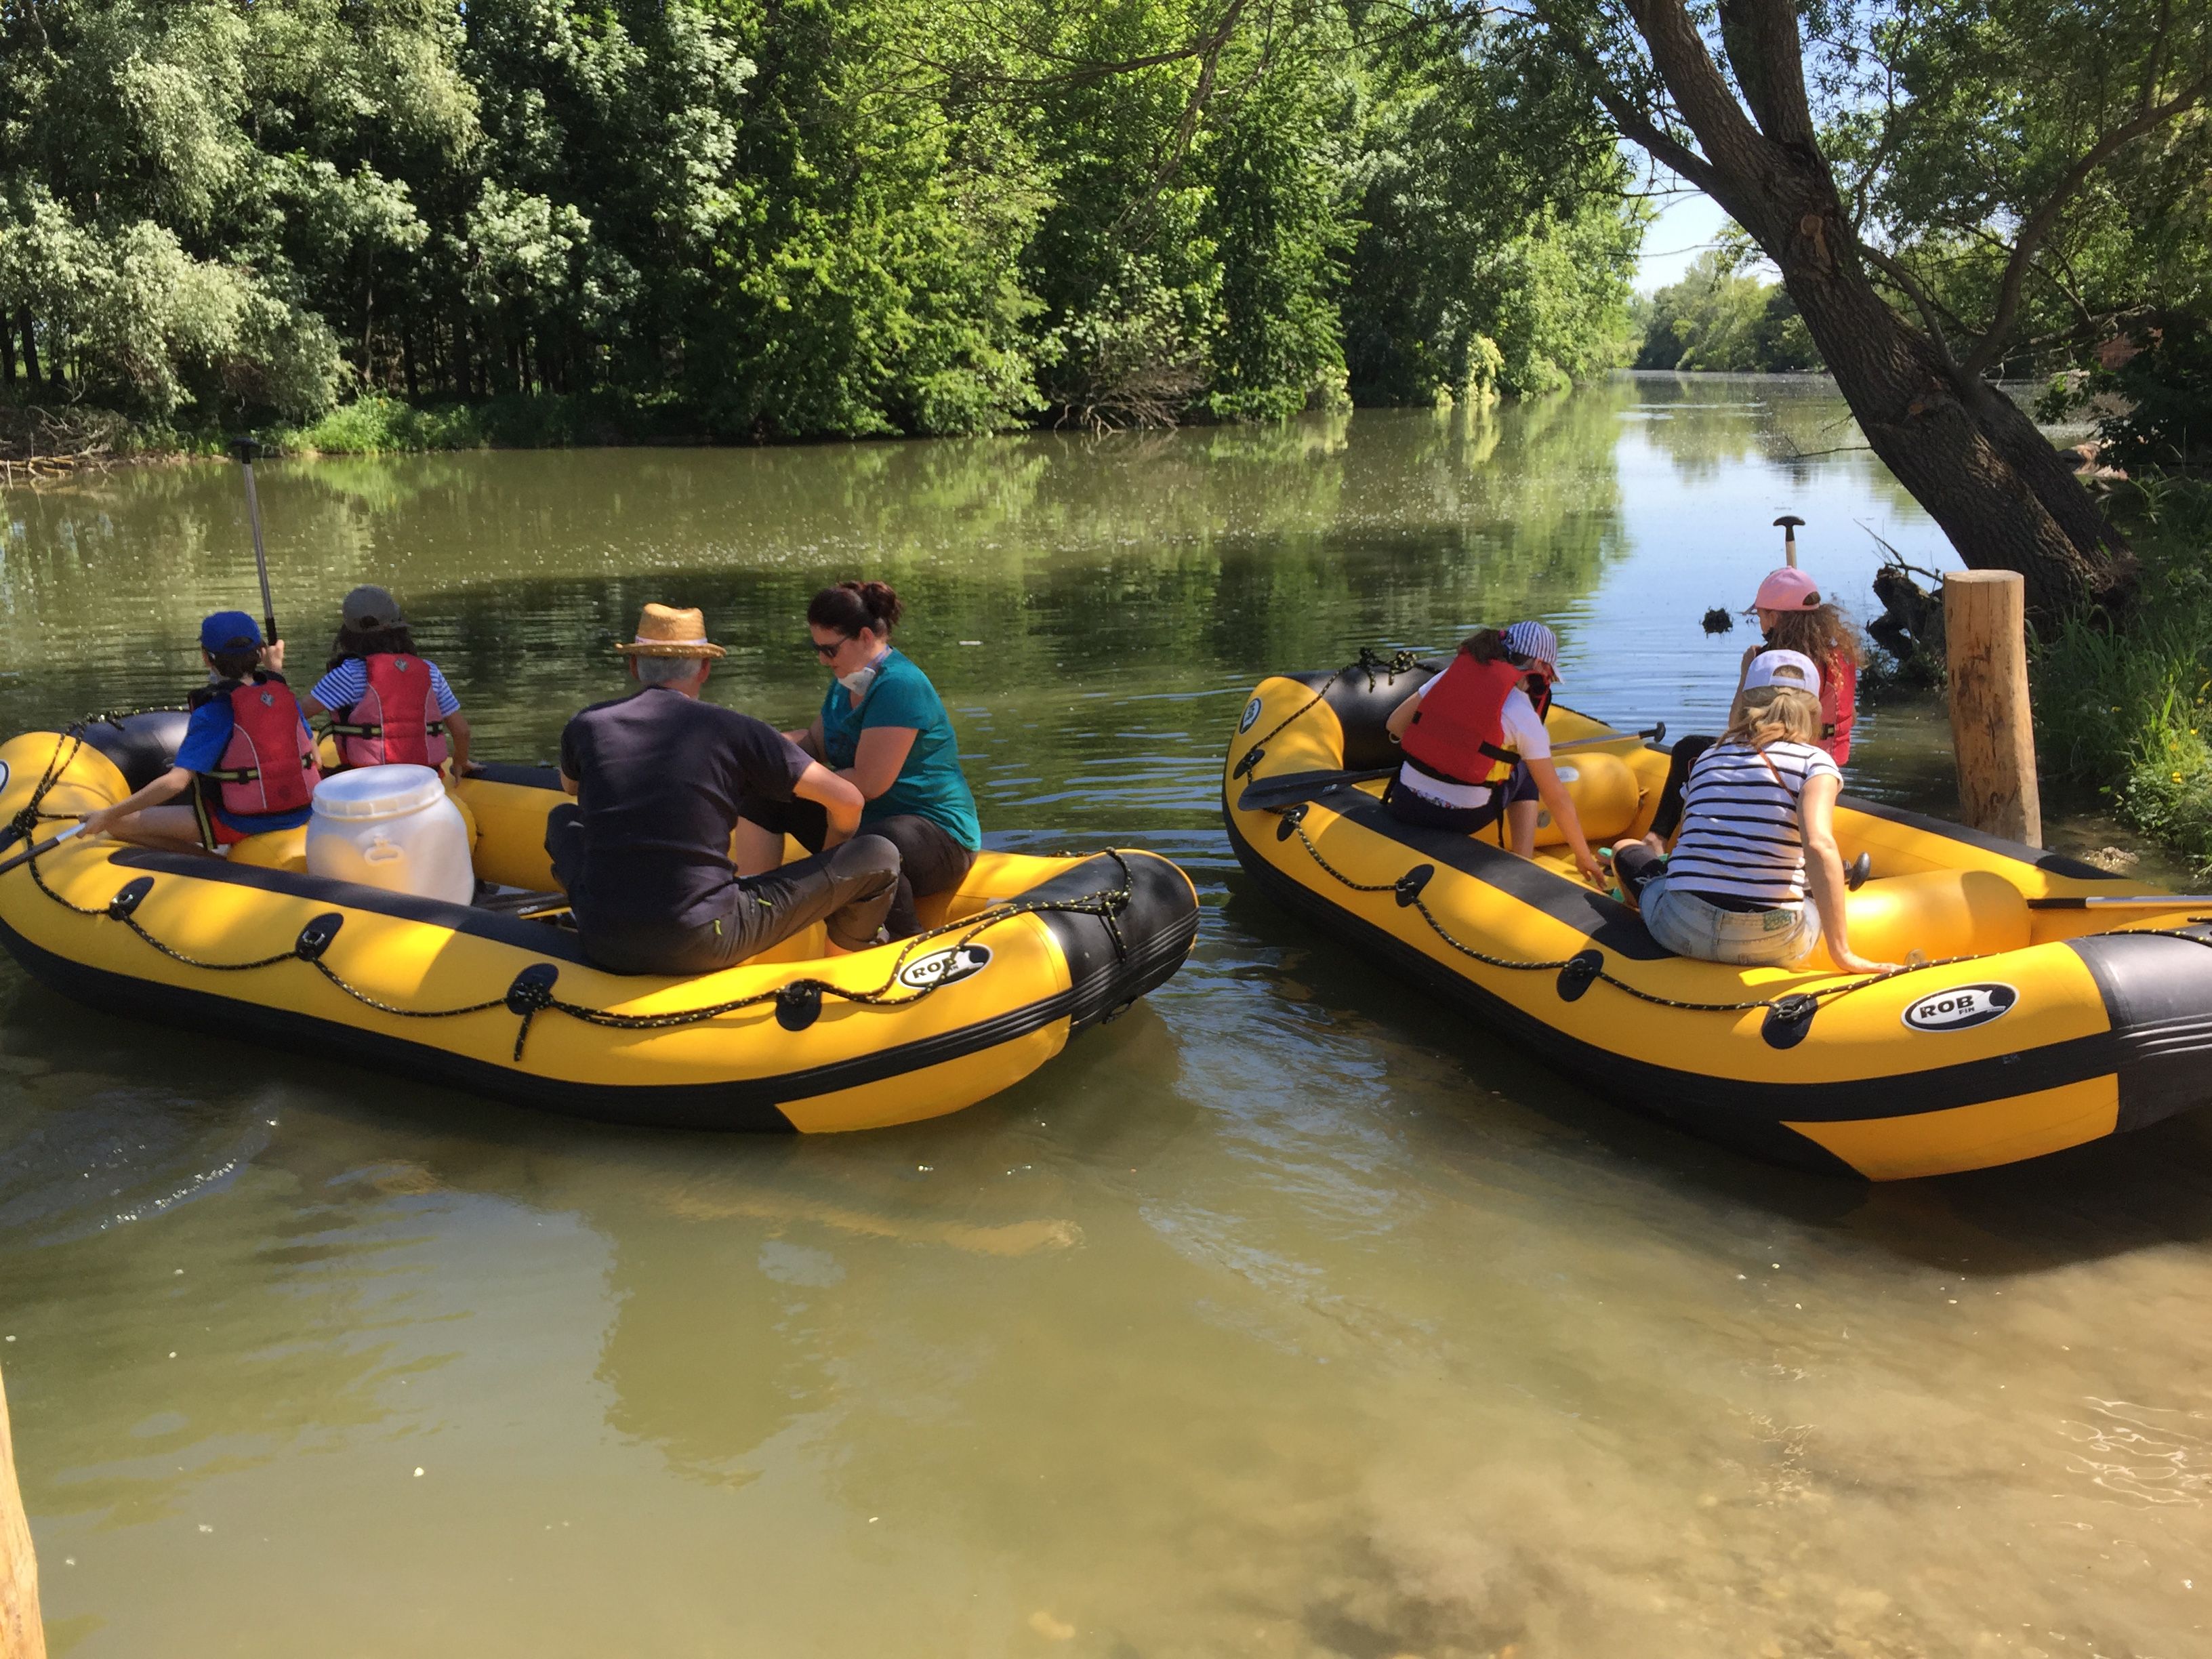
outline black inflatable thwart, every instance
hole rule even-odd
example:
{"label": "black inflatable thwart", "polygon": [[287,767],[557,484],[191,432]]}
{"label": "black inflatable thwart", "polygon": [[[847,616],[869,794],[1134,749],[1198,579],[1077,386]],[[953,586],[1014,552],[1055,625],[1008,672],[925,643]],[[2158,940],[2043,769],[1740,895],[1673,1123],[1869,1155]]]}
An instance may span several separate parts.
{"label": "black inflatable thwart", "polygon": [[131,790],[140,789],[169,769],[189,722],[189,714],[183,709],[156,709],[88,723],[83,731],[83,742],[115,763]]}
{"label": "black inflatable thwart", "polygon": [[1420,896],[1425,888],[1436,874],[1434,865],[1424,864],[1416,866],[1406,872],[1393,887],[1399,908],[1410,908]]}
{"label": "black inflatable thwart", "polygon": [[137,877],[125,884],[111,901],[106,911],[109,918],[120,921],[132,915],[155,884],[151,878]]}
{"label": "black inflatable thwart", "polygon": [[807,1029],[819,1018],[823,1005],[823,987],[818,981],[799,980],[779,989],[775,997],[776,1020],[779,1025],[787,1031],[798,1032]]}
{"label": "black inflatable thwart", "polygon": [[312,963],[320,959],[343,925],[344,916],[333,911],[312,919],[301,930],[295,942],[295,952],[301,960]]}
{"label": "black inflatable thwart", "polygon": [[556,963],[543,962],[533,963],[519,973],[506,993],[505,1004],[508,1011],[520,1016],[526,1016],[550,1007],[553,1000],[553,988],[560,971]]}
{"label": "black inflatable thwart", "polygon": [[1803,994],[1790,994],[1774,1000],[1762,1022],[1761,1035],[1768,1045],[1778,1049],[1787,1049],[1798,1044],[1808,1033],[1820,1006],[1817,999]]}
{"label": "black inflatable thwart", "polygon": [[1276,839],[1287,842],[1308,814],[1310,804],[1301,802],[1281,814],[1276,830]]}
{"label": "black inflatable thwart", "polygon": [[1558,992],[1562,1000],[1571,1002],[1579,1000],[1595,981],[1603,967],[1604,958],[1601,951],[1593,949],[1581,951],[1570,959],[1560,969],[1557,984]]}
{"label": "black inflatable thwart", "polygon": [[1231,774],[1233,779],[1241,779],[1249,774],[1265,757],[1265,748],[1256,745],[1240,758]]}

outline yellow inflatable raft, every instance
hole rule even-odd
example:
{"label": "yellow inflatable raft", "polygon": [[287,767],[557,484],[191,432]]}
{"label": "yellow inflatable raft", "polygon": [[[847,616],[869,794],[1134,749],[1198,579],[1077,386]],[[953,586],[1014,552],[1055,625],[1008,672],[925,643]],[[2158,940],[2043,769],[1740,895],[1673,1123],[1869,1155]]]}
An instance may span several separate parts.
{"label": "yellow inflatable raft", "polygon": [[[1224,765],[1224,814],[1237,858],[1261,890],[1293,913],[1374,954],[1442,999],[1480,1016],[1615,1100],[1743,1150],[1802,1165],[1890,1180],[2005,1164],[2146,1125],[2212,1098],[2212,900],[2178,898],[2072,860],[1846,796],[1835,823],[1845,861],[1869,854],[1872,877],[1849,896],[1853,949],[1874,959],[1901,962],[1917,949],[1929,964],[1881,978],[1841,975],[1824,956],[1794,969],[1739,968],[1674,957],[1654,941],[1632,909],[1581,883],[1548,822],[1533,863],[1483,840],[1401,824],[1382,804],[1382,778],[1399,756],[1382,727],[1389,710],[1443,663],[1364,657],[1351,669],[1266,679],[1243,709]],[[1594,846],[1647,828],[1668,764],[1665,751],[1558,707],[1548,720],[1560,769]]]}
{"label": "yellow inflatable raft", "polygon": [[[550,769],[494,768],[453,787],[474,822],[477,875],[510,890],[488,903],[454,905],[312,877],[297,853],[305,832],[253,838],[224,860],[73,839],[0,877],[0,939],[31,974],[57,990],[104,1009],[261,1038],[585,1117],[679,1127],[812,1132],[868,1128],[949,1113],[1009,1086],[1056,1054],[1072,1035],[1114,1015],[1177,970],[1196,933],[1196,894],[1175,864],[1138,851],[1048,858],[984,853],[958,892],[925,902],[922,938],[828,959],[820,925],[738,967],[690,979],[622,975],[592,967],[568,927],[542,846],[546,811],[562,798]],[[183,714],[155,713],[19,737],[0,746],[0,812],[10,854],[71,816],[118,799],[167,767],[183,732]]]}

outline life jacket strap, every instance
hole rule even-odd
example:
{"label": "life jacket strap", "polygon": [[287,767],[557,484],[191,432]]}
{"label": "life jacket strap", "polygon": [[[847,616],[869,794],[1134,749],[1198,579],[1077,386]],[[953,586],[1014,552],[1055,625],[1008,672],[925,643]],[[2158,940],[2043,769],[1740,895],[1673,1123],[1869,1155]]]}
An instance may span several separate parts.
{"label": "life jacket strap", "polygon": [[[1407,763],[1423,774],[1441,782],[1466,788],[1491,788],[1502,786],[1507,780],[1498,779],[1480,781],[1461,778],[1417,757],[1408,757]],[[1486,743],[1478,744],[1480,752],[1506,765],[1517,765],[1522,758],[1517,752]]]}

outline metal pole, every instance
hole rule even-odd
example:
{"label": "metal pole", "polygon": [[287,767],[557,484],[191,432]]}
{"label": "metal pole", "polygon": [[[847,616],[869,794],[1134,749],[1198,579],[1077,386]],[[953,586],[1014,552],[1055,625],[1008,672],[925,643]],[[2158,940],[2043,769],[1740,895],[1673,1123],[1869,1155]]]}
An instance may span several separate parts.
{"label": "metal pole", "polygon": [[273,645],[278,638],[253,470],[253,462],[263,452],[262,447],[250,436],[235,441],[231,447],[241,467],[255,557],[264,607],[264,642]]}

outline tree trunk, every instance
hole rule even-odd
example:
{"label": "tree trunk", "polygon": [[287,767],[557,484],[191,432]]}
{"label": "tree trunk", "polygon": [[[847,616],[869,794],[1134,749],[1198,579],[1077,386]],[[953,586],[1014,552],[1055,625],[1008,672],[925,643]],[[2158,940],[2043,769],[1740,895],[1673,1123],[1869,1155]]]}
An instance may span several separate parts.
{"label": "tree trunk", "polygon": [[41,387],[41,371],[36,344],[34,323],[30,311],[26,307],[20,314],[20,324],[27,386],[35,392]]}
{"label": "tree trunk", "polygon": [[1875,453],[1939,525],[1968,568],[2017,570],[2026,578],[2028,609],[2046,615],[2088,603],[2123,603],[2131,591],[2136,562],[2065,461],[2011,399],[1986,382],[1963,379],[1935,341],[1901,316],[1873,285],[1824,165],[1802,156],[1778,167],[1772,146],[1757,178],[1717,165],[1711,193],[1750,233],[1781,271],[1784,285]]}
{"label": "tree trunk", "polygon": [[1720,16],[1735,86],[1722,77],[1682,0],[1630,0],[1630,9],[1680,115],[1697,137],[1702,156],[1686,151],[1612,93],[1607,105],[1654,154],[1701,186],[1749,233],[1772,262],[1875,453],[1936,520],[1969,568],[2015,569],[2025,577],[2028,610],[2046,615],[2087,602],[2124,603],[2132,592],[2136,562],[2060,456],[2002,392],[1962,371],[1942,343],[1907,321],[1875,286],[1820,145],[1804,82],[1798,9],[1788,0],[1721,0]]}

